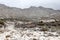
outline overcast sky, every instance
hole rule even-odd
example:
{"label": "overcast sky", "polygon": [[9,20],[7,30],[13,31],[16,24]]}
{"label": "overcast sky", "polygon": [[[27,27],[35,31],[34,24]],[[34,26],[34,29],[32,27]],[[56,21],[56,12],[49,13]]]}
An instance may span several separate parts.
{"label": "overcast sky", "polygon": [[41,6],[51,8],[56,9],[60,9],[60,0],[0,0],[0,3],[5,4],[9,6],[22,8],[27,8],[31,6],[38,6],[36,7]]}

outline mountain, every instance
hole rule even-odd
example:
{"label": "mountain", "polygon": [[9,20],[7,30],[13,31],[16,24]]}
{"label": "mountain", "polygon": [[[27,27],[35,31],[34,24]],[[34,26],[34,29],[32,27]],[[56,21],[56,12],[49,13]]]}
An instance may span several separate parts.
{"label": "mountain", "polygon": [[52,17],[54,16],[51,16],[56,14],[57,16],[59,14],[60,16],[60,10],[56,10],[49,8],[45,8],[41,6],[37,7],[31,6],[30,8],[20,9],[22,8],[9,7],[3,4],[0,4],[0,19],[1,17],[6,18],[12,17],[17,18],[21,17],[34,18],[47,17],[47,16]]}

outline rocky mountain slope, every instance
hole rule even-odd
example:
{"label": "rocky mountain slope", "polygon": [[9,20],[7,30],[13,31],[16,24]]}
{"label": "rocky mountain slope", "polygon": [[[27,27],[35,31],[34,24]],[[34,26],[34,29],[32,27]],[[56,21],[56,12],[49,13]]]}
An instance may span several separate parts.
{"label": "rocky mountain slope", "polygon": [[42,17],[51,16],[51,18],[53,13],[53,15],[57,14],[58,15],[59,14],[60,16],[60,11],[51,9],[52,8],[45,8],[40,6],[38,7],[31,6],[30,8],[21,9],[21,8],[9,7],[3,4],[0,4],[0,18],[3,17],[4,18],[15,17],[19,18],[17,17],[23,17],[34,18],[38,18]]}

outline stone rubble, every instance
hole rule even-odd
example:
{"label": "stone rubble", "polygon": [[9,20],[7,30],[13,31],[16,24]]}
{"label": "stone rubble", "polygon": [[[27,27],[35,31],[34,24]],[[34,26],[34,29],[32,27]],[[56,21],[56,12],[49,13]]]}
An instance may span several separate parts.
{"label": "stone rubble", "polygon": [[14,30],[14,25],[11,24],[10,23],[6,29],[1,29],[0,32],[0,40],[60,40],[60,35],[56,32],[51,32],[45,31],[47,32],[40,31],[36,30],[38,31],[35,31],[31,29],[25,29],[21,28],[16,30],[15,28]]}

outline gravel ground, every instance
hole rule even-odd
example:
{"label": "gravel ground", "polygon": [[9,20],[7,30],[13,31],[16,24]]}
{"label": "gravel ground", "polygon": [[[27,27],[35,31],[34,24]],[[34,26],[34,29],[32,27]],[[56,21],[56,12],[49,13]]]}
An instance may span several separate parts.
{"label": "gravel ground", "polygon": [[56,32],[51,32],[47,31],[43,32],[45,31],[41,31],[30,29],[25,28],[27,29],[25,29],[21,28],[16,30],[15,28],[14,30],[14,25],[13,24],[9,24],[5,29],[0,29],[0,40],[60,40],[60,35]]}

